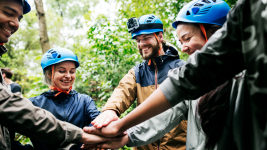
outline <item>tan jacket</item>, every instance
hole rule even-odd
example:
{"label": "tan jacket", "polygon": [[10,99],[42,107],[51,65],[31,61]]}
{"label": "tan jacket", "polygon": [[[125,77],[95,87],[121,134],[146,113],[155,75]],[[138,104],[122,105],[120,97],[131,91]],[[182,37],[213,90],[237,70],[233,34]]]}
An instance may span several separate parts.
{"label": "tan jacket", "polygon": [[[157,88],[167,77],[168,70],[184,65],[184,61],[180,60],[177,51],[173,47],[169,47],[169,49],[165,50],[165,55],[160,56],[155,58],[152,65],[148,65],[147,61],[145,61],[141,64],[137,65],[126,74],[120,82],[117,88],[116,88],[106,104],[103,109],[103,111],[108,110],[115,110],[117,113],[119,115],[128,109],[133,103],[137,98],[137,103],[138,105],[145,101],[155,90],[157,84]],[[160,140],[160,149],[185,150],[186,134],[187,126],[186,121],[183,121],[163,137]],[[151,144],[135,148],[136,149],[149,150],[153,149],[157,150],[159,145],[158,141]]]}
{"label": "tan jacket", "polygon": [[69,123],[57,120],[51,113],[43,109],[34,106],[31,101],[25,98],[19,93],[14,93],[14,94],[9,91],[5,85],[2,74],[0,70],[0,150],[11,150],[9,133],[6,127],[11,129],[22,134],[43,142],[53,144],[59,147],[63,147],[70,143],[74,143],[79,142],[82,136],[83,130]]}

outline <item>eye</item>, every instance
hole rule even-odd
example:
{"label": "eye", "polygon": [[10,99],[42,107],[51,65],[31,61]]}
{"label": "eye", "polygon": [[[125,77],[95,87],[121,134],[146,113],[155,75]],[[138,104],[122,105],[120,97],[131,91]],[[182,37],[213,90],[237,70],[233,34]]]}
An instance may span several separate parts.
{"label": "eye", "polygon": [[12,16],[12,14],[5,11],[3,12],[8,16]]}
{"label": "eye", "polygon": [[65,71],[60,70],[59,72],[61,73],[65,73]]}
{"label": "eye", "polygon": [[188,41],[192,38],[190,37],[189,37],[184,40],[187,41]]}

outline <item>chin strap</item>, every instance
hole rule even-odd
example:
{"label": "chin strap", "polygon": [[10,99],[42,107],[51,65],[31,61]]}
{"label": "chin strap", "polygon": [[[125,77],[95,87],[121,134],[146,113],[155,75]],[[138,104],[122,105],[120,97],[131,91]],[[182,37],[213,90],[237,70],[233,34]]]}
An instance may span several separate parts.
{"label": "chin strap", "polygon": [[207,38],[206,31],[203,24],[201,23],[199,23],[200,28],[205,38],[206,42],[208,41]]}
{"label": "chin strap", "polygon": [[71,85],[68,91],[66,91],[61,89],[57,87],[53,79],[54,79],[54,65],[52,65],[52,76],[51,80],[53,80],[53,82],[55,86],[56,87],[52,86],[49,86],[50,89],[56,91],[60,91],[53,97],[57,97],[60,93],[65,93],[67,96],[72,89],[72,87]]}
{"label": "chin strap", "polygon": [[[159,56],[161,50],[161,46],[160,45],[159,40],[155,33],[153,33],[156,38],[158,43],[160,47],[157,54],[153,57],[155,57]],[[149,59],[148,65],[151,65],[151,59]]]}

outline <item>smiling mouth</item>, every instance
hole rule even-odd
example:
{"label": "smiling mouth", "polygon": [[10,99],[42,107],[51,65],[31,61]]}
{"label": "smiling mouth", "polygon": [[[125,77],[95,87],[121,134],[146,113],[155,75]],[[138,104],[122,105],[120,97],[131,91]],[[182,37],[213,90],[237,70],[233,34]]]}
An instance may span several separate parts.
{"label": "smiling mouth", "polygon": [[12,31],[9,30],[1,26],[1,28],[10,34],[12,34]]}
{"label": "smiling mouth", "polygon": [[142,49],[143,52],[145,52],[151,48],[149,47]]}
{"label": "smiling mouth", "polygon": [[60,82],[66,83],[70,83],[72,81],[62,81]]}

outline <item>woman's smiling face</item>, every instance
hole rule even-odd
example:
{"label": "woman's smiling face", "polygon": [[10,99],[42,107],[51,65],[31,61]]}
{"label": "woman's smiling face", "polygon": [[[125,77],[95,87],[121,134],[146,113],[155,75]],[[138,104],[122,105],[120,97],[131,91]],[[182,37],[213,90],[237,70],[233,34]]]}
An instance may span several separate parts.
{"label": "woman's smiling face", "polygon": [[[61,89],[62,90],[69,90],[70,86],[72,86],[75,80],[76,74],[76,70],[75,63],[71,61],[67,61],[63,62],[56,64],[54,68],[55,68],[54,73],[54,78],[52,80],[52,85],[57,87]],[[51,78],[51,76],[48,77]],[[54,85],[55,84],[57,85]]]}
{"label": "woman's smiling face", "polygon": [[177,27],[176,31],[179,41],[180,42],[182,46],[181,50],[183,53],[187,53],[189,55],[193,54],[196,50],[200,50],[205,44],[206,42],[204,36],[203,36],[201,31],[199,27],[195,24],[185,23],[180,23]]}

